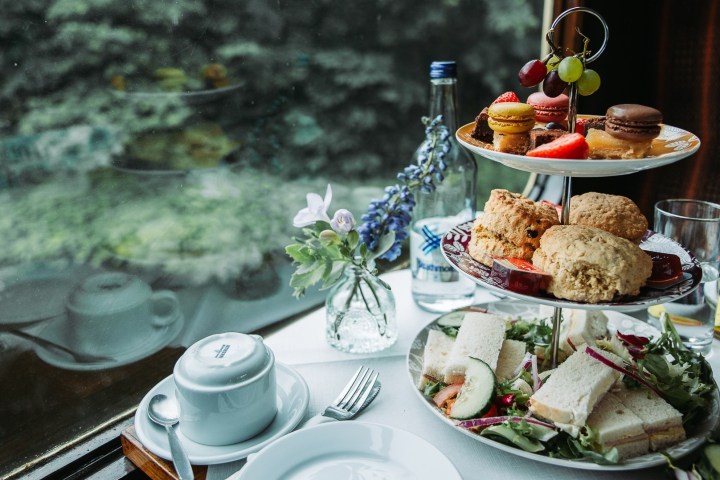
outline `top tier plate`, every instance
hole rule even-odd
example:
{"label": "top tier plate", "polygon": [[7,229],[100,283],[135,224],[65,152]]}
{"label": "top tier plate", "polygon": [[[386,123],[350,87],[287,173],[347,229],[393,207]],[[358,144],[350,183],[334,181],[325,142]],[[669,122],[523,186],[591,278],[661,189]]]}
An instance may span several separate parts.
{"label": "top tier plate", "polygon": [[661,131],[658,137],[653,141],[649,157],[628,160],[608,159],[597,159],[571,160],[530,157],[499,152],[487,149],[484,144],[471,137],[471,133],[474,127],[474,123],[469,123],[458,129],[456,135],[458,141],[475,155],[495,161],[509,167],[524,171],[550,175],[557,175],[573,177],[596,177],[615,176],[629,174],[674,163],[696,152],[700,146],[700,140],[696,135],[681,129],[667,125],[661,124]]}

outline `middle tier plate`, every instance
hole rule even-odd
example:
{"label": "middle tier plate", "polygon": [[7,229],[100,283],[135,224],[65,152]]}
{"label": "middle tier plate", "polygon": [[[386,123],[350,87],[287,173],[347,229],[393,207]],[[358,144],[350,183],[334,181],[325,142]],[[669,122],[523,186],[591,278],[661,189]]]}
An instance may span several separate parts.
{"label": "middle tier plate", "polygon": [[648,230],[639,247],[646,250],[677,255],[680,259],[685,278],[682,282],[665,289],[643,288],[638,296],[626,297],[612,301],[593,304],[560,299],[545,293],[534,295],[521,294],[502,287],[490,276],[491,268],[475,260],[468,252],[468,245],[470,241],[473,221],[468,221],[453,228],[444,235],[441,242],[441,249],[444,256],[455,269],[481,286],[510,297],[552,306],[570,308],[580,308],[588,310],[601,310],[632,311],[672,301],[687,295],[700,285],[702,274],[702,268],[693,254],[672,239]]}

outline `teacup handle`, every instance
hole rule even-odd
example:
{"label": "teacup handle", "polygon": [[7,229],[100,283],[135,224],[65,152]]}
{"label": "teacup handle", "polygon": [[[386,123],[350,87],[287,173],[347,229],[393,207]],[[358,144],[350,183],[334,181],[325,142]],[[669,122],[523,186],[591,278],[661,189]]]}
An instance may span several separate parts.
{"label": "teacup handle", "polygon": [[175,293],[169,290],[160,290],[152,293],[151,297],[150,297],[153,304],[164,302],[168,303],[170,307],[166,312],[163,308],[164,313],[160,315],[155,314],[152,318],[152,325],[157,328],[164,327],[173,323],[180,317],[180,307],[178,299]]}

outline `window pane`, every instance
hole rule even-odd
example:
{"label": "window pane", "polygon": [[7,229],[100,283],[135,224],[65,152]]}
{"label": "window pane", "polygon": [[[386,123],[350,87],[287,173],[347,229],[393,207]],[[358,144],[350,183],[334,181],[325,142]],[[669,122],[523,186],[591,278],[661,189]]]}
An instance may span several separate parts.
{"label": "window pane", "polygon": [[[194,0],[112,2],[105,0],[2,0],[0,116],[0,380],[4,386],[0,409],[0,476],[131,411],[149,388],[167,375],[184,348],[210,334],[223,331],[251,331],[322,302],[323,293],[314,291],[298,301],[287,284],[292,269],[283,250],[297,231],[291,223],[309,191],[324,194],[327,183],[333,184],[333,209],[348,208],[358,217],[407,164],[422,138],[429,91],[427,72],[431,60],[455,59],[459,64],[460,123],[468,123],[499,94],[516,86],[517,67],[537,55],[542,1],[485,2],[454,0],[432,1],[285,2]],[[479,207],[493,187],[521,191],[529,175],[485,161],[478,165]]]}

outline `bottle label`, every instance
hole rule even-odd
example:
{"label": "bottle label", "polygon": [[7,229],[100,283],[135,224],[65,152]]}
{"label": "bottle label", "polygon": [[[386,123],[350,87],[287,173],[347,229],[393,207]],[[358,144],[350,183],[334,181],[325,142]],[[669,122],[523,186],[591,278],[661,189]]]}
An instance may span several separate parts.
{"label": "bottle label", "polygon": [[[442,237],[447,230],[445,222],[427,220],[416,223],[411,233],[410,244],[411,266],[413,276],[416,280],[436,282],[455,282],[459,280],[459,273],[445,260],[440,249]],[[453,220],[449,221],[449,227],[453,226]]]}

